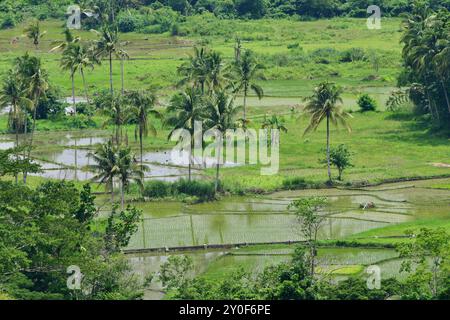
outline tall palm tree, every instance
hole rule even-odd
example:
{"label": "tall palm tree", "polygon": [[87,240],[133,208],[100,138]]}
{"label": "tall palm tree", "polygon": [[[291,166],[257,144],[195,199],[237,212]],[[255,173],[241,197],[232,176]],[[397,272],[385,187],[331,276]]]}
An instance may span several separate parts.
{"label": "tall palm tree", "polygon": [[[0,90],[0,108],[11,107],[10,116],[11,124],[15,131],[15,146],[17,150],[19,146],[19,129],[23,124],[24,120],[23,120],[26,115],[22,108],[32,109],[33,103],[27,96],[27,91],[21,87],[20,83],[20,78],[15,70],[10,70],[6,78],[4,79],[3,84]],[[18,181],[18,176],[16,173],[15,178],[17,184]],[[17,160],[19,159],[19,155],[17,152],[16,155]]]}
{"label": "tall palm tree", "polygon": [[150,92],[150,94],[143,91],[131,91],[126,93],[126,99],[130,105],[130,111],[131,117],[133,121],[136,125],[135,134],[135,138],[139,137],[140,153],[140,159],[141,167],[143,167],[143,141],[144,137],[148,137],[149,133],[156,136],[157,132],[155,125],[149,120],[149,116],[152,115],[157,118],[162,119],[162,114],[153,108],[156,100],[156,96]]}
{"label": "tall palm tree", "polygon": [[40,23],[38,19],[34,20],[31,23],[25,27],[24,32],[27,37],[32,41],[36,49],[38,49],[41,40],[46,33],[46,31],[42,31],[40,27]]}
{"label": "tall palm tree", "polygon": [[[74,37],[69,29],[65,29],[63,33],[64,33],[64,40],[61,41],[59,40],[52,43],[56,46],[50,50],[50,52],[57,51],[62,51],[63,53],[62,57],[66,56],[66,60],[69,56],[70,58],[70,53],[63,54],[70,51],[72,46],[76,45],[81,41],[80,37]],[[72,69],[72,64],[67,59],[65,62],[61,61],[61,67],[65,70],[69,70],[71,75],[72,95],[72,107],[75,113],[76,111],[75,86],[74,77],[74,72]]]}
{"label": "tall palm tree", "polygon": [[[34,136],[36,129],[36,125],[37,111],[39,103],[42,97],[45,96],[49,88],[48,75],[46,71],[41,68],[41,63],[40,59],[33,57],[32,59],[33,63],[30,65],[29,74],[31,74],[28,85],[29,85],[29,96],[33,103],[33,123],[31,131],[31,137],[28,149],[28,154],[27,156],[30,160],[31,153],[32,147],[33,149]],[[24,183],[27,184],[27,172],[24,172],[23,179]]]}
{"label": "tall palm tree", "polygon": [[89,165],[88,167],[95,172],[97,172],[96,176],[92,178],[92,181],[98,182],[100,184],[105,184],[106,191],[110,191],[111,195],[111,203],[114,204],[114,181],[117,176],[119,176],[120,170],[118,159],[118,147],[111,142],[113,141],[108,141],[107,143],[100,145],[94,153],[89,153],[88,156],[94,160],[95,164]]}
{"label": "tall palm tree", "polygon": [[326,81],[321,83],[315,88],[312,96],[305,98],[307,104],[305,107],[305,111],[311,115],[310,124],[305,130],[305,134],[318,128],[322,121],[326,119],[327,137],[327,162],[329,182],[332,183],[330,155],[330,122],[336,126],[340,124],[347,128],[348,131],[351,132],[351,128],[347,122],[347,118],[352,116],[348,113],[342,110],[337,104],[343,102],[341,96],[343,91],[341,87],[339,87],[332,83]]}
{"label": "tall palm tree", "polygon": [[203,47],[199,48],[194,46],[194,54],[190,56],[188,61],[184,63],[178,68],[178,72],[182,77],[181,81],[177,84],[180,86],[188,84],[195,88],[200,88],[202,95],[205,93],[205,88],[209,73],[208,63],[209,55],[209,51]]}
{"label": "tall palm tree", "polygon": [[238,93],[242,92],[244,96],[244,102],[243,106],[244,114],[244,120],[248,119],[247,118],[246,114],[247,98],[250,91],[253,91],[257,96],[260,100],[264,96],[264,92],[261,86],[256,83],[256,78],[261,70],[265,67],[259,63],[258,63],[254,55],[251,50],[246,50],[241,56],[240,60],[237,60],[234,64],[235,82],[233,85],[234,92]]}
{"label": "tall palm tree", "polygon": [[266,114],[262,124],[262,129],[263,129],[267,130],[269,143],[270,145],[272,141],[271,136],[272,138],[272,131],[274,130],[278,130],[282,132],[287,133],[288,131],[287,127],[285,125],[284,119],[280,118],[276,115],[272,115],[272,117],[268,118],[267,119],[267,115]]}
{"label": "tall palm tree", "polygon": [[93,30],[100,38],[96,41],[96,49],[98,57],[107,57],[109,60],[109,71],[110,89],[110,93],[114,95],[113,80],[113,56],[118,54],[119,46],[119,39],[117,26],[104,24],[101,28],[100,32]]}
{"label": "tall palm tree", "polygon": [[125,191],[128,191],[129,187],[131,181],[133,181],[139,186],[142,192],[143,187],[144,173],[147,169],[147,167],[139,164],[135,156],[132,152],[130,148],[119,148],[117,155],[118,172],[118,176],[120,183],[121,199],[121,203],[122,211],[124,208],[124,199]]}
{"label": "tall palm tree", "polygon": [[208,85],[209,92],[211,93],[223,90],[228,84],[230,80],[230,72],[229,68],[223,61],[221,56],[218,52],[212,51],[208,54],[207,63],[207,76],[206,81]]}
{"label": "tall palm tree", "polygon": [[67,50],[64,51],[61,61],[62,68],[71,71],[72,83],[75,72],[79,71],[82,78],[85,94],[85,98],[89,104],[89,96],[86,81],[85,75],[85,71],[87,68],[94,69],[94,61],[92,61],[92,55],[89,47],[78,43],[77,44],[73,44],[67,47]]}
{"label": "tall palm tree", "polygon": [[[205,122],[206,126],[210,129],[214,128],[220,131],[223,139],[227,130],[235,128],[236,118],[240,108],[234,106],[234,99],[230,98],[225,91],[220,91],[213,96],[207,104],[205,112],[207,116]],[[220,163],[220,159],[223,152],[221,146],[223,145],[219,145],[217,152],[215,191],[216,193],[219,187],[220,181],[219,177]]]}
{"label": "tall palm tree", "polygon": [[171,114],[167,119],[166,123],[174,128],[169,135],[169,139],[177,129],[184,129],[189,131],[191,135],[191,145],[189,155],[188,167],[189,173],[189,181],[191,181],[192,155],[192,147],[194,143],[194,135],[195,121],[201,121],[203,118],[204,112],[202,95],[200,89],[188,88],[183,92],[174,95],[166,111]]}
{"label": "tall palm tree", "polygon": [[125,60],[131,59],[127,51],[125,51],[124,46],[125,46],[129,43],[128,42],[124,42],[120,44],[120,48],[117,51],[117,55],[120,60],[121,64],[121,90],[122,96],[125,92],[124,86],[125,88],[124,81],[124,70]]}
{"label": "tall palm tree", "polygon": [[123,138],[123,126],[127,123],[130,118],[129,107],[124,97],[120,96],[112,96],[110,101],[110,105],[103,106],[103,112],[108,118],[103,124],[104,127],[111,124],[114,128],[115,143],[119,146],[122,142]]}

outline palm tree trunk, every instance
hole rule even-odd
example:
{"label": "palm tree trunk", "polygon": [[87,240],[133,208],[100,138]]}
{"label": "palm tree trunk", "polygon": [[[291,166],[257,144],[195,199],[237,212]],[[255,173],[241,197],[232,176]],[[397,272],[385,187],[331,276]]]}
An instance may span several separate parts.
{"label": "palm tree trunk", "polygon": [[111,178],[110,184],[111,192],[111,204],[114,205],[114,182],[113,180],[115,179]]}
{"label": "palm tree trunk", "polygon": [[85,92],[85,96],[87,101],[87,104],[90,104],[89,98],[87,85],[86,82],[84,73],[83,69],[80,69],[80,71],[82,78],[84,88]]}
{"label": "palm tree trunk", "polygon": [[[19,123],[18,118],[19,114],[18,116],[17,104],[14,104],[14,111],[15,117],[14,121],[16,122],[15,125],[15,140],[16,138],[15,145],[17,149],[19,146],[19,138],[18,125]],[[18,173],[15,173],[15,182],[17,185],[18,181]],[[16,160],[18,163],[19,159],[19,155],[17,150],[16,152]]]}
{"label": "palm tree trunk", "polygon": [[446,101],[447,107],[450,114],[450,101],[448,95],[447,89],[446,89],[444,81],[441,78],[441,83],[444,93]]}
{"label": "palm tree trunk", "polygon": [[245,87],[244,92],[244,101],[243,110],[244,116],[244,120],[246,120],[246,113],[247,97],[247,90]]}
{"label": "palm tree trunk", "polygon": [[75,89],[74,76],[73,67],[71,70],[71,74],[72,90],[72,101],[74,113],[76,114],[76,106],[75,93]]}
{"label": "palm tree trunk", "polygon": [[[31,134],[30,143],[28,150],[27,158],[30,159],[32,147],[33,147],[34,137],[36,125],[37,111],[38,104],[39,100],[39,98],[36,98],[34,103],[33,118],[32,130]],[[25,170],[24,175],[24,184],[28,183],[27,182],[27,173]],[[40,95],[40,92],[38,92],[37,97],[41,96]]]}
{"label": "palm tree trunk", "polygon": [[143,163],[143,134],[141,126],[139,126],[139,132],[140,148],[140,155],[141,169],[143,172],[143,166],[144,168]]}
{"label": "palm tree trunk", "polygon": [[121,90],[123,96],[124,94],[124,60],[125,59],[121,58]]}
{"label": "palm tree trunk", "polygon": [[121,191],[120,189],[121,195],[121,207],[123,212],[124,208],[124,184],[122,180],[121,182],[121,186],[120,184]]}
{"label": "palm tree trunk", "polygon": [[216,174],[215,189],[215,193],[219,192],[218,191],[219,183],[219,179],[220,161],[221,149],[221,145],[219,144],[217,159],[216,170]]}
{"label": "palm tree trunk", "polygon": [[109,60],[110,76],[109,74],[110,78],[110,93],[112,94],[114,93],[113,86],[113,69],[112,56],[112,52],[110,52],[109,55]]}
{"label": "palm tree trunk", "polygon": [[330,116],[328,112],[327,117],[327,165],[329,182],[331,183],[332,181],[331,170],[330,151]]}

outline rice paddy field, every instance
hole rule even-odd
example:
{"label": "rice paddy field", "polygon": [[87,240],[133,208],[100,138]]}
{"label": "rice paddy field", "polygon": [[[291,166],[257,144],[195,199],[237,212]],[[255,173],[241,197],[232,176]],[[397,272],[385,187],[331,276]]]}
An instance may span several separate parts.
{"label": "rice paddy field", "polygon": [[[176,92],[177,69],[191,54],[194,45],[205,45],[218,51],[228,60],[233,59],[234,37],[239,36],[245,47],[254,50],[265,65],[264,74],[258,81],[266,93],[262,101],[253,96],[249,98],[250,127],[259,128],[265,115],[282,115],[288,131],[281,134],[279,174],[261,177],[259,164],[231,167],[221,169],[221,181],[230,192],[217,201],[200,204],[191,204],[180,201],[141,201],[132,191],[125,199],[143,211],[143,219],[127,250],[131,250],[129,257],[137,272],[156,272],[169,256],[181,254],[169,248],[199,246],[205,249],[186,253],[193,257],[196,273],[211,279],[219,279],[240,268],[258,272],[268,265],[288,261],[293,251],[293,245],[268,243],[302,241],[294,215],[286,208],[292,200],[309,196],[324,196],[330,200],[330,209],[325,226],[320,230],[319,275],[341,278],[363,274],[367,266],[376,264],[381,267],[383,277],[402,277],[398,272],[401,261],[392,246],[402,241],[406,230],[425,227],[450,229],[450,136],[430,132],[423,118],[416,118],[408,113],[394,113],[386,110],[386,100],[395,88],[401,65],[400,20],[385,18],[381,30],[368,30],[364,19],[341,18],[308,22],[285,20],[231,21],[205,21],[198,17],[189,17],[184,24],[189,27],[198,25],[198,36],[178,37],[129,33],[121,35],[121,39],[129,41],[127,49],[131,59],[125,62],[125,87],[157,90],[160,110],[164,110],[172,94]],[[88,154],[111,137],[112,128],[103,126],[104,118],[97,114],[94,118],[97,128],[86,130],[69,130],[64,123],[41,120],[37,123],[36,147],[32,156],[43,166],[44,172],[29,178],[32,186],[49,179],[74,181],[79,186],[93,178],[94,174],[87,169],[90,164]],[[303,112],[303,98],[309,95],[316,84],[323,80],[334,81],[344,88],[343,107],[354,116],[349,122],[353,132],[335,128],[331,130],[332,145],[344,144],[351,150],[353,167],[344,172],[344,184],[333,188],[290,191],[282,190],[283,183],[287,178],[300,177],[311,183],[323,183],[327,177],[326,169],[318,160],[324,156],[325,126],[308,135],[303,134],[309,119]],[[61,21],[44,21],[41,27],[48,32],[37,50],[22,35],[23,26],[0,32],[0,79],[4,76],[17,56],[28,51],[40,56],[52,82],[57,85],[66,97],[72,92],[69,75],[61,71],[59,65],[60,53],[50,51],[55,40],[63,40]],[[158,135],[144,140],[145,162],[152,169],[145,178],[173,181],[187,176],[187,168],[168,164],[165,157],[174,144],[166,140],[169,130],[156,120]],[[90,95],[109,86],[107,63],[86,73]],[[336,54],[352,48],[362,48],[369,58],[365,61],[342,63],[336,59]],[[359,113],[356,101],[360,93],[368,93],[378,102],[377,112]],[[14,137],[7,134],[7,114],[1,114],[0,122],[0,150],[14,146]],[[110,210],[109,195],[103,193],[103,185],[95,188],[101,221]],[[197,169],[193,171],[197,179],[213,180],[213,169]],[[149,298],[163,298],[161,287],[156,283],[147,294]],[[114,60],[114,82],[120,84],[120,62]],[[129,143],[136,152],[139,144],[132,138],[134,127],[128,126]],[[93,32],[79,31],[83,41],[94,40]],[[76,94],[82,96],[82,81],[76,77]],[[373,202],[375,209],[363,210],[359,204]],[[210,245],[233,245],[222,249],[209,249]],[[351,243],[348,247],[336,247],[336,241]],[[375,55],[379,60],[379,66],[375,67],[370,57]],[[134,253],[150,249],[163,249],[158,252]],[[20,37],[17,44],[10,44],[13,37]]]}

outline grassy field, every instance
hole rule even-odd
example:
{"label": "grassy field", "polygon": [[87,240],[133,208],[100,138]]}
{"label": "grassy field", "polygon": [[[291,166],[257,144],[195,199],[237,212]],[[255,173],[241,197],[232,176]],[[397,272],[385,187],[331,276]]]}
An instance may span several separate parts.
{"label": "grassy field", "polygon": [[[346,100],[351,102],[359,92],[375,89],[374,95],[380,102],[384,101],[385,88],[394,87],[400,64],[400,19],[384,19],[383,30],[367,30],[365,19],[347,19],[341,18],[308,22],[301,22],[285,20],[239,21],[195,21],[200,17],[190,17],[184,24],[188,27],[197,26],[198,36],[182,37],[173,37],[167,34],[159,35],[152,35],[129,33],[121,35],[121,40],[130,42],[127,47],[131,60],[126,62],[125,70],[126,88],[157,88],[163,97],[173,92],[177,78],[176,69],[190,54],[194,45],[205,45],[222,53],[227,60],[233,57],[234,37],[239,36],[243,41],[244,47],[252,49],[259,55],[266,68],[262,84],[268,97],[261,104],[277,104],[276,98],[283,98],[278,105],[284,105],[283,99],[301,97],[309,93],[315,82],[325,79],[336,81],[347,89]],[[0,77],[9,69],[15,57],[26,52],[35,53],[41,57],[53,83],[58,85],[66,95],[70,95],[71,87],[68,73],[61,72],[59,65],[60,52],[49,52],[54,41],[62,40],[62,21],[44,21],[41,26],[47,33],[37,51],[22,34],[26,22],[14,29],[0,31]],[[90,93],[108,87],[108,63],[104,64],[93,71],[88,71],[86,75]],[[364,48],[368,57],[367,61],[348,63],[341,63],[335,59],[335,55],[351,48]],[[85,42],[95,39],[95,33],[80,30],[78,33]],[[380,59],[380,69],[376,73],[370,60],[373,53]],[[116,61],[114,67],[114,79],[117,85],[120,83],[120,64]],[[76,90],[81,96],[82,84],[81,77],[76,77]],[[19,42],[15,45],[10,44],[12,37],[20,37]],[[329,61],[318,60],[324,57]]]}
{"label": "grassy field", "polygon": [[[343,18],[305,22],[284,20],[232,21],[204,21],[204,17],[189,17],[180,27],[197,29],[192,37],[173,37],[169,35],[122,34],[120,39],[131,41],[127,49],[131,57],[125,66],[126,88],[157,89],[159,97],[159,108],[163,110],[169,98],[176,90],[174,85],[178,79],[176,69],[190,54],[194,45],[205,45],[219,51],[229,61],[233,56],[234,38],[239,35],[245,48],[254,49],[266,67],[260,82],[267,96],[261,101],[254,97],[249,98],[250,127],[259,128],[264,115],[276,114],[284,117],[288,132],[281,135],[279,174],[272,176],[260,176],[260,165],[221,169],[222,182],[229,191],[260,191],[271,192],[281,189],[285,180],[294,177],[301,177],[312,183],[324,183],[327,178],[326,168],[318,161],[324,157],[326,137],[324,124],[315,132],[304,137],[303,133],[308,123],[308,117],[302,113],[303,97],[308,96],[317,83],[326,79],[336,82],[344,88],[344,109],[352,112],[353,117],[349,122],[353,130],[349,133],[343,129],[332,129],[331,136],[332,145],[345,144],[353,152],[352,161],[354,166],[343,173],[345,182],[358,183],[378,183],[386,181],[426,177],[450,176],[450,136],[430,132],[425,118],[415,118],[409,114],[395,114],[385,110],[385,102],[396,85],[396,78],[401,68],[400,19],[383,19],[383,28],[379,30],[368,30],[364,19],[351,19]],[[37,52],[22,35],[23,25],[11,30],[0,30],[0,79],[11,66],[15,57],[28,51],[40,55],[53,83],[57,85],[66,96],[71,93],[69,74],[62,72],[59,67],[60,53],[49,53],[53,41],[62,39],[62,21],[45,21],[42,25],[48,32]],[[212,279],[223,277],[229,271],[242,267],[247,270],[259,270],[268,264],[286,261],[292,251],[292,246],[258,246],[234,250],[209,264],[203,275]],[[319,253],[328,263],[324,263],[321,272],[344,276],[361,274],[365,266],[394,258],[393,250],[356,248],[323,248]],[[360,244],[393,245],[406,239],[402,237],[406,230],[424,227],[443,227],[450,230],[448,215],[432,217],[421,217],[410,222],[395,224],[352,235],[339,240]],[[58,145],[59,139],[69,129],[66,123],[44,120],[38,121],[35,156],[46,161],[51,152],[63,150],[70,147]],[[173,212],[182,212],[186,207],[183,202],[134,202],[147,215],[155,211],[161,218],[173,216]],[[108,87],[108,71],[106,63],[86,73],[90,94]],[[158,137],[147,137],[144,144],[146,151],[172,148],[173,143],[167,141],[168,128],[164,128],[158,123]],[[356,99],[362,93],[369,93],[379,104],[379,112],[357,113]],[[339,61],[338,56],[351,48],[362,48],[368,57],[366,61],[344,63]],[[109,134],[108,127],[103,128],[104,116],[95,116],[97,128],[83,131],[83,135]],[[120,64],[114,61],[114,79],[116,87],[120,84]],[[450,186],[447,182],[430,183],[429,188],[448,190]],[[95,39],[91,31],[78,32],[85,41]],[[46,179],[30,176],[29,183],[35,187]],[[0,132],[6,132],[7,118],[4,114],[0,119]],[[77,76],[76,83],[77,95],[82,96],[82,80]],[[378,56],[380,68],[376,71],[370,57]],[[10,45],[11,38],[20,36],[20,42],[14,46]],[[103,206],[109,198],[101,195],[97,202]],[[221,215],[207,223],[220,225]],[[130,137],[130,144],[137,151],[139,145]],[[213,170],[207,170],[210,180],[215,176]],[[132,138],[134,129],[130,126],[127,130]],[[134,199],[136,195],[132,193],[128,199]]]}

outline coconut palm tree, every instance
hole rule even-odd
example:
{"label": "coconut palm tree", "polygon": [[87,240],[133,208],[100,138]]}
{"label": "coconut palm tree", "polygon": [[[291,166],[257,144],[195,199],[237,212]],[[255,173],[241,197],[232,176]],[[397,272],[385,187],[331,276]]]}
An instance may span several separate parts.
{"label": "coconut palm tree", "polygon": [[234,93],[243,93],[244,97],[243,106],[244,116],[244,120],[248,119],[247,118],[246,114],[247,98],[250,91],[253,91],[257,96],[260,100],[264,96],[264,92],[261,86],[256,83],[256,78],[263,67],[260,63],[258,63],[254,55],[251,50],[246,50],[241,56],[240,60],[238,60],[233,64],[234,70],[235,81],[233,84],[233,89]]}
{"label": "coconut palm tree", "polygon": [[262,129],[263,129],[267,130],[269,145],[270,145],[272,141],[271,136],[272,138],[272,131],[274,130],[278,130],[282,132],[287,133],[288,131],[287,127],[285,125],[284,119],[280,118],[276,115],[272,115],[272,117],[268,118],[266,114],[262,124]]}
{"label": "coconut palm tree", "polygon": [[[32,57],[33,62],[30,66],[29,73],[31,76],[29,79],[28,88],[30,100],[34,101],[33,102],[33,123],[31,131],[31,137],[28,149],[28,154],[27,156],[30,160],[31,153],[32,147],[33,149],[34,136],[36,129],[37,108],[42,97],[46,95],[47,91],[49,90],[48,75],[46,71],[41,68],[41,63],[40,59]],[[23,179],[24,183],[27,184],[27,172],[24,172]]]}
{"label": "coconut palm tree", "polygon": [[[221,91],[213,95],[213,96],[209,101],[206,106],[206,116],[205,123],[208,129],[216,129],[220,131],[222,135],[223,139],[227,130],[235,128],[236,122],[236,118],[240,108],[234,106],[234,99],[229,97],[225,91]],[[220,144],[217,152],[215,192],[217,192],[219,187],[220,181],[219,176],[220,164],[220,160],[222,153],[222,149]]]}
{"label": "coconut palm tree", "polygon": [[352,116],[348,113],[342,110],[337,104],[342,102],[341,94],[344,91],[333,83],[326,81],[321,83],[315,88],[312,96],[305,98],[307,104],[305,107],[305,111],[311,115],[310,124],[305,130],[305,134],[317,129],[324,119],[326,120],[327,134],[327,162],[329,182],[332,183],[330,156],[330,122],[336,126],[340,124],[347,128],[350,133],[351,129],[347,122],[347,118]]}
{"label": "coconut palm tree", "polygon": [[126,93],[126,99],[130,106],[130,115],[133,122],[136,126],[135,131],[135,138],[139,138],[140,152],[140,159],[141,167],[143,167],[143,138],[148,137],[149,133],[156,136],[157,132],[155,125],[149,120],[149,116],[152,115],[157,118],[162,119],[162,114],[153,108],[156,100],[156,96],[150,92],[150,94],[143,91],[131,91]]}
{"label": "coconut palm tree", "polygon": [[115,141],[116,145],[121,145],[123,138],[123,126],[128,122],[130,118],[129,107],[126,101],[123,97],[119,96],[113,96],[108,106],[104,106],[102,112],[109,118],[103,123],[103,127],[110,125],[114,127],[114,131]]}
{"label": "coconut palm tree", "polygon": [[174,129],[169,133],[169,138],[173,135],[176,130],[183,129],[188,130],[191,135],[191,144],[188,163],[189,177],[189,181],[191,181],[192,155],[192,147],[194,143],[194,128],[195,122],[203,120],[204,113],[202,93],[201,93],[200,89],[190,88],[186,88],[184,92],[174,95],[166,111],[171,114],[165,122]]}
{"label": "coconut palm tree", "polygon": [[[62,51],[63,53],[61,63],[61,67],[65,70],[69,70],[71,75],[72,95],[72,107],[75,113],[76,111],[75,86],[74,77],[73,65],[69,59],[71,55],[69,52],[72,46],[76,45],[82,40],[78,37],[74,37],[69,29],[65,29],[63,33],[64,33],[64,40],[60,41],[60,40],[52,42],[55,46],[49,52],[58,51]],[[65,61],[62,60],[65,59]]]}
{"label": "coconut palm tree", "polygon": [[97,55],[99,57],[107,57],[109,60],[109,71],[110,89],[110,93],[114,95],[113,80],[113,56],[117,56],[119,48],[119,39],[117,26],[104,24],[101,28],[100,32],[95,30],[92,30],[100,37],[95,43]]}
{"label": "coconut palm tree", "polygon": [[93,55],[91,53],[89,47],[78,43],[77,44],[73,44],[67,47],[67,50],[64,51],[62,56],[61,63],[63,69],[71,71],[72,83],[75,72],[79,71],[82,78],[85,94],[85,98],[89,104],[89,97],[88,90],[86,82],[85,73],[86,68],[93,70],[95,61],[92,60]]}
{"label": "coconut palm tree", "polygon": [[128,42],[124,42],[120,44],[120,47],[117,51],[117,55],[120,60],[121,64],[121,90],[122,96],[125,92],[124,85],[124,68],[125,60],[128,60],[130,57],[127,51],[125,51],[124,46],[125,46],[129,43]]}
{"label": "coconut palm tree", "polygon": [[[6,78],[4,79],[3,84],[0,90],[0,108],[11,107],[10,114],[10,127],[14,128],[15,132],[15,146],[18,151],[19,145],[19,128],[23,125],[26,114],[23,110],[23,108],[32,109],[33,103],[27,96],[27,90],[23,89],[21,85],[21,80],[16,70],[10,70]],[[15,178],[17,184],[18,181],[18,176],[16,173]],[[19,154],[16,153],[17,160],[19,160]]]}
{"label": "coconut palm tree", "polygon": [[143,187],[144,173],[147,169],[147,167],[139,164],[135,156],[132,152],[130,148],[119,148],[117,154],[118,176],[120,183],[121,199],[121,203],[122,211],[124,208],[124,198],[125,192],[129,190],[130,182],[134,182],[139,186],[142,192]]}
{"label": "coconut palm tree", "polygon": [[194,46],[194,54],[190,56],[188,61],[184,63],[178,68],[178,72],[182,77],[181,81],[177,85],[182,86],[189,84],[195,88],[200,88],[202,95],[205,93],[205,87],[208,77],[209,73],[208,62],[209,57],[209,53],[207,49],[203,47],[199,48]]}
{"label": "coconut palm tree", "polygon": [[111,192],[111,203],[114,204],[114,182],[115,178],[119,176],[120,170],[118,159],[118,147],[111,142],[113,141],[108,141],[107,143],[100,145],[94,153],[89,153],[88,157],[92,158],[95,164],[87,166],[92,170],[98,174],[91,180],[100,184],[105,184],[105,190]]}
{"label": "coconut palm tree", "polygon": [[222,56],[217,52],[213,51],[208,54],[207,61],[207,69],[208,71],[206,81],[208,85],[209,92],[211,93],[223,90],[227,86],[229,82],[231,77],[229,68],[223,61]]}
{"label": "coconut palm tree", "polygon": [[41,39],[43,38],[46,33],[46,31],[42,31],[40,27],[40,23],[38,19],[34,20],[30,23],[30,24],[25,27],[24,32],[25,36],[32,40],[33,44],[34,45],[36,49],[38,49]]}

